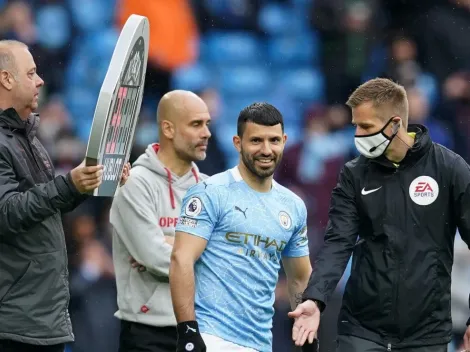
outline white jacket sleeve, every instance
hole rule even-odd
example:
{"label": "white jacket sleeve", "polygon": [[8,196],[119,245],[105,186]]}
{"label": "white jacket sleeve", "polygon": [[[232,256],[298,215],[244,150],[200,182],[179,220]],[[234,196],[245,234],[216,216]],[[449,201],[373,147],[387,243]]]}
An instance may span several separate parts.
{"label": "white jacket sleeve", "polygon": [[122,240],[130,254],[137,262],[146,267],[148,271],[160,276],[168,276],[172,246],[167,243],[163,233],[158,223],[157,210],[158,195],[155,189],[151,187],[144,177],[138,174],[134,173],[129,178],[124,186],[120,188],[113,201],[110,213],[110,221],[115,230],[115,234]]}

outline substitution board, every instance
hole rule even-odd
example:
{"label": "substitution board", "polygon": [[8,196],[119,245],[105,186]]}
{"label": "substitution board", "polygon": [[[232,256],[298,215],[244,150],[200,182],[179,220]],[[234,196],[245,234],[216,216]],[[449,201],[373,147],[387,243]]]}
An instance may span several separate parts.
{"label": "substitution board", "polygon": [[147,17],[136,15],[131,15],[126,22],[121,32],[112,56],[111,61],[100,92],[95,111],[86,153],[86,166],[92,166],[100,164],[104,166],[102,185],[93,191],[93,196],[113,197],[119,185],[124,165],[128,162],[133,143],[135,131],[139,117],[143,94],[148,57],[149,43],[149,23]]}

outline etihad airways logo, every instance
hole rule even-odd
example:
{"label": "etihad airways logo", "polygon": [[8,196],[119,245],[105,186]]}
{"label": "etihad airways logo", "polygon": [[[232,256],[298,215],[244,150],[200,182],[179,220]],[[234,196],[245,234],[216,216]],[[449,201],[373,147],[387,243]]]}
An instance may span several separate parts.
{"label": "etihad airways logo", "polygon": [[228,232],[225,236],[225,240],[230,243],[242,245],[236,249],[236,253],[249,257],[251,257],[278,262],[278,255],[285,249],[287,242],[285,241],[281,241],[265,236],[244,233],[236,232]]}

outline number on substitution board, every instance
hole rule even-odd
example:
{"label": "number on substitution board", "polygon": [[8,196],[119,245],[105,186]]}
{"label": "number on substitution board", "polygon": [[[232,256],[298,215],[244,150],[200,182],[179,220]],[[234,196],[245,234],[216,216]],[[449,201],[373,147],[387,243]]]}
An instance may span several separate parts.
{"label": "number on substitution board", "polygon": [[120,175],[121,165],[122,167],[123,159],[121,158],[115,158],[109,157],[104,160],[103,179],[103,181],[114,181],[118,180],[118,175]]}
{"label": "number on substitution board", "polygon": [[136,117],[136,110],[139,92],[139,87],[125,87],[121,86],[119,89],[118,96],[115,102],[114,111],[112,118],[111,125],[108,131],[108,135],[105,152],[107,154],[117,154],[121,155],[124,154],[126,144],[129,140],[133,124]]}

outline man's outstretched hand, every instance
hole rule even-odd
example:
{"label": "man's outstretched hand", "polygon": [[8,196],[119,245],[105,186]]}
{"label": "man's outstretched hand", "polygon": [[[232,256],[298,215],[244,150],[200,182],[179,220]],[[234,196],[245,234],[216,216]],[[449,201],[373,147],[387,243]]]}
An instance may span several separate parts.
{"label": "man's outstretched hand", "polygon": [[303,346],[307,339],[311,345],[312,344],[317,333],[320,321],[320,311],[317,306],[316,303],[310,300],[308,300],[297,306],[297,307],[293,312],[289,312],[288,316],[295,319],[292,334],[293,341],[294,341],[296,346]]}

